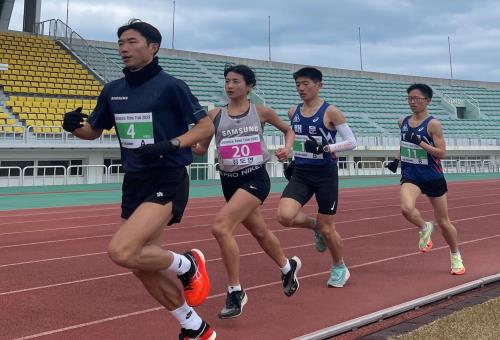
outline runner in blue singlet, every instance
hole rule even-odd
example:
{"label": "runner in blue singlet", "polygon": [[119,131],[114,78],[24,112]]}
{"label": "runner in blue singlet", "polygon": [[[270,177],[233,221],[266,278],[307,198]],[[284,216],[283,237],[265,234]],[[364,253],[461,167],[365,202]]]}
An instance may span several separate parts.
{"label": "runner in blue singlet", "polygon": [[431,236],[434,228],[433,222],[425,222],[416,206],[416,200],[422,193],[428,196],[433,208],[437,223],[440,227],[443,235],[450,248],[451,274],[460,275],[465,273],[462,259],[458,249],[457,231],[449,219],[447,204],[447,186],[440,160],[445,157],[446,149],[442,128],[440,122],[429,114],[427,107],[431,102],[433,91],[427,84],[414,84],[407,89],[408,101],[412,114],[398,121],[401,132],[400,155],[387,166],[391,171],[396,172],[398,164],[401,160],[401,193],[400,191],[402,214],[407,220],[420,228],[419,237],[419,248],[421,252],[426,252],[432,248]]}

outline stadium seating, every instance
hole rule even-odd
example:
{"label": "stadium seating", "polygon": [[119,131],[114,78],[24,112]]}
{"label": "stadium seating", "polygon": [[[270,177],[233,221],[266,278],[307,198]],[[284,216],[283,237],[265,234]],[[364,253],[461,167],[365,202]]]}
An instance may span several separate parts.
{"label": "stadium seating", "polygon": [[90,113],[95,103],[95,99],[102,88],[102,84],[84,67],[80,64],[52,40],[47,38],[9,32],[0,32],[0,43],[2,47],[0,54],[0,63],[8,64],[8,70],[0,72],[0,87],[10,98],[3,104],[12,111],[15,118],[0,118],[0,125],[11,125],[1,127],[3,133],[22,132],[23,128],[18,125],[33,126],[31,132],[38,133],[62,133],[60,126],[64,112],[82,105],[84,113]]}
{"label": "stadium seating", "polygon": [[[185,58],[159,56],[159,65],[170,74],[185,81],[200,101],[204,101],[213,102],[221,99],[222,89],[222,79],[220,82],[214,81],[214,77],[210,74],[204,71],[202,66],[197,61]],[[121,64],[121,60],[119,55],[117,49],[106,48],[100,47],[99,51],[118,64]],[[123,76],[122,72],[113,74],[114,78],[118,78]]]}
{"label": "stadium seating", "polygon": [[96,97],[103,86],[87,70],[60,47],[54,41],[44,37],[37,37],[29,35],[0,32],[0,44],[3,48],[0,52],[0,63],[8,64],[8,70],[0,72],[0,85],[5,93],[16,93],[46,95],[81,96]]}
{"label": "stadium seating", "polygon": [[[68,53],[53,41],[47,38],[28,35],[0,32],[0,42],[5,48],[0,51],[0,63],[10,64],[8,71],[0,72],[0,86],[10,97],[5,106],[12,111],[15,118],[0,118],[0,125],[21,124],[34,127],[32,131],[55,132],[56,128],[42,128],[41,126],[59,126],[64,112],[81,105],[88,114],[95,104],[95,99],[102,86],[90,72]],[[374,135],[398,133],[396,121],[399,117],[409,114],[405,90],[410,83],[380,80],[364,77],[330,75],[326,73],[323,82],[322,97],[337,106],[343,111],[355,133],[362,135]],[[444,86],[431,84],[437,92],[429,108],[431,113],[440,119],[448,134],[461,135],[500,135],[500,89],[494,89],[470,86]],[[222,60],[196,59],[188,57],[167,56],[160,52],[159,63],[167,72],[185,81],[200,101],[219,105],[224,102],[223,81],[223,72],[226,62]],[[257,94],[284,119],[290,107],[299,101],[290,69],[258,66],[253,68],[257,76]],[[441,93],[451,96],[469,96],[477,100],[481,111],[480,119],[458,119],[441,105]],[[102,61],[102,53],[115,62],[121,64],[117,48],[99,47],[100,54],[86,56],[93,65]],[[123,77],[122,73],[115,68],[112,79]],[[274,132],[272,128],[265,131]]]}
{"label": "stadium seating", "polygon": [[[357,134],[368,135],[386,133],[398,133],[397,119],[409,113],[405,90],[410,83],[376,80],[371,78],[325,75],[323,81],[322,97],[339,107],[345,114],[352,128]],[[491,135],[500,134],[500,90],[476,87],[430,85],[437,91],[429,108],[432,114],[441,120],[449,134],[470,135]],[[219,60],[193,59],[162,55],[159,59],[162,66],[167,72],[186,81],[196,96],[201,100],[217,103],[223,100],[222,84],[225,61]],[[290,107],[298,102],[291,70],[280,68],[258,66],[253,68],[257,77],[257,93],[265,99],[266,104],[275,109],[283,119],[287,119],[286,114]],[[461,120],[449,113],[441,104],[440,93],[467,95],[478,100],[481,110],[481,120]],[[102,52],[119,63],[120,59],[116,49],[108,48],[99,48]],[[266,131],[276,131],[272,128]]]}

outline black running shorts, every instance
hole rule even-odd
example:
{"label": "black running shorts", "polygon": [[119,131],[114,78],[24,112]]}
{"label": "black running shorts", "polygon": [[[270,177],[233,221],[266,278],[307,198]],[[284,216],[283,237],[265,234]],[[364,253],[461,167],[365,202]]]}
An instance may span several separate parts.
{"label": "black running shorts", "polygon": [[238,189],[243,189],[259,199],[263,203],[270,191],[270,180],[264,164],[257,166],[251,166],[236,172],[227,172],[219,171],[223,193],[226,200],[228,202]]}
{"label": "black running shorts", "polygon": [[441,178],[436,180],[421,182],[405,178],[401,178],[400,184],[407,183],[411,183],[415,185],[420,189],[422,193],[429,197],[434,198],[443,196],[448,190],[447,185],[445,178]]}
{"label": "black running shorts", "polygon": [[154,168],[139,172],[132,172],[126,173],[124,179],[122,187],[122,211],[121,218],[128,219],[141,203],[148,202],[164,205],[172,201],[172,218],[167,225],[180,222],[188,200],[189,190],[189,178],[186,170],[183,166],[182,168]]}
{"label": "black running shorts", "polygon": [[314,193],[318,206],[318,213],[328,215],[335,215],[338,207],[338,169],[336,165],[320,166],[305,166],[296,164],[293,170],[292,176],[282,195],[282,198],[292,198],[304,206],[310,199]]}

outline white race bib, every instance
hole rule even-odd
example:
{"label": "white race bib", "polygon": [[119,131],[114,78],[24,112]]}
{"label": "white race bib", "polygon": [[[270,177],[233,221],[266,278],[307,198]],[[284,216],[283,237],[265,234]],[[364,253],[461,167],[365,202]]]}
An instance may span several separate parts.
{"label": "white race bib", "polygon": [[115,114],[115,120],[116,126],[122,147],[134,149],[146,144],[154,144],[154,136],[153,129],[152,112],[145,113],[125,113]]}

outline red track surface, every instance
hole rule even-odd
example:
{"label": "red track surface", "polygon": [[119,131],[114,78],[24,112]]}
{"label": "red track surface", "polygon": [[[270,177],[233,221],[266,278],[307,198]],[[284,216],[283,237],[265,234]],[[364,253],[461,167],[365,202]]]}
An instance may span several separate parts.
{"label": "red track surface", "polygon": [[[473,182],[450,183],[449,204],[451,218],[458,230],[461,251],[468,271],[462,276],[449,276],[449,251],[438,231],[433,235],[434,247],[427,255],[417,252],[417,230],[403,219],[399,210],[399,187],[387,187],[341,190],[337,227],[344,240],[345,259],[351,271],[351,279],[344,289],[327,289],[326,282],[331,263],[328,254],[315,253],[310,230],[283,229],[274,219],[279,195],[273,193],[264,205],[264,214],[271,229],[275,231],[288,256],[298,255],[303,263],[300,279],[301,286],[296,295],[288,299],[282,292],[279,271],[244,228],[236,230],[241,253],[241,279],[250,299],[241,317],[230,320],[218,320],[217,315],[225,300],[225,274],[218,247],[209,230],[216,213],[223,203],[222,198],[191,199],[181,224],[168,228],[164,246],[179,252],[195,247],[204,250],[213,287],[209,299],[197,310],[217,331],[219,339],[289,339],[482,277],[500,272],[498,253],[500,242],[500,180]],[[116,204],[86,207],[58,208],[0,212],[0,339],[176,339],[179,327],[170,315],[147,295],[138,281],[125,270],[113,264],[106,255],[107,243],[119,224],[119,208]],[[421,198],[418,205],[427,220],[432,217],[428,200]],[[307,205],[306,212],[315,212],[315,205]]]}

